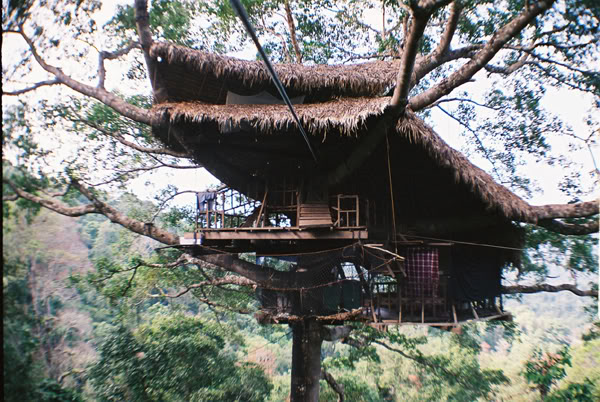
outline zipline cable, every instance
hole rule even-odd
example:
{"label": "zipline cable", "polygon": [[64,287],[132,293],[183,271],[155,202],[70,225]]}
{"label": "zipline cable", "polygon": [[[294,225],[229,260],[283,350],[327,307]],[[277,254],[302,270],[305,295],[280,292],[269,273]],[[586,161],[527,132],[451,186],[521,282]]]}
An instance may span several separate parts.
{"label": "zipline cable", "polygon": [[304,129],[288,96],[285,89],[271,63],[267,55],[261,45],[251,24],[247,13],[244,7],[239,0],[229,0],[232,6],[238,15],[248,33],[251,37],[273,80],[275,85],[284,101],[292,114],[297,124],[315,162],[318,162],[316,155],[312,147],[307,134]]}

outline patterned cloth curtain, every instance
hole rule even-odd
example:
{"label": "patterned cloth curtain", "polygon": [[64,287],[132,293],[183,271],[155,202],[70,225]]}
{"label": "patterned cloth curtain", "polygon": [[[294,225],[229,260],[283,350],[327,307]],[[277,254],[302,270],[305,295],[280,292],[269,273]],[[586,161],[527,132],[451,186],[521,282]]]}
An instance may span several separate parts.
{"label": "patterned cloth curtain", "polygon": [[416,298],[425,297],[431,297],[438,294],[439,280],[439,254],[437,248],[425,247],[415,247],[407,249],[405,258],[405,269],[407,276],[403,284],[403,292],[406,297]]}

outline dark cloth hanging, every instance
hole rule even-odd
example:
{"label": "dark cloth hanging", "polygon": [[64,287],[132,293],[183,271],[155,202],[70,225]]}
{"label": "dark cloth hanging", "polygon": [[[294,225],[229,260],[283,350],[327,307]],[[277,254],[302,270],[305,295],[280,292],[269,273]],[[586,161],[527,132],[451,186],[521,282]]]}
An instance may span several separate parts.
{"label": "dark cloth hanging", "polygon": [[472,248],[464,248],[462,249],[456,249],[452,257],[453,262],[449,282],[449,294],[451,298],[457,301],[476,301],[501,295],[501,267],[496,260],[491,256],[478,251]]}

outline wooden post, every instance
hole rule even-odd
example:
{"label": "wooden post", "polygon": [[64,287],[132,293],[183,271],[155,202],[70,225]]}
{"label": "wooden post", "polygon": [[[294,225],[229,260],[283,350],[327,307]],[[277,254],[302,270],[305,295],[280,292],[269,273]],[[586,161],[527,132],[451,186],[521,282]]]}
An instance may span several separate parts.
{"label": "wooden post", "polygon": [[402,321],[402,295],[400,283],[397,277],[397,290],[398,300],[399,318],[399,323],[403,322]]}
{"label": "wooden post", "polygon": [[210,216],[209,211],[208,204],[207,202],[206,209],[206,213],[205,211],[206,216],[207,228],[211,229],[210,228]]}
{"label": "wooden post", "polygon": [[475,308],[474,307],[473,302],[470,302],[470,305],[475,318],[478,319],[479,319],[479,317],[477,313]]}
{"label": "wooden post", "polygon": [[341,217],[340,206],[341,205],[340,200],[340,194],[338,194],[337,197],[337,226],[340,227],[341,225],[341,220],[340,222]]}
{"label": "wooden post", "polygon": [[221,227],[224,228],[225,228],[225,205],[226,195],[224,191],[222,194],[222,204],[223,202],[221,213]]}
{"label": "wooden post", "polygon": [[359,198],[356,194],[355,198],[356,202],[356,226],[360,226],[359,202]]}
{"label": "wooden post", "polygon": [[[268,191],[269,190],[265,190],[265,192],[262,203],[260,208],[259,213],[254,224],[254,227],[257,227],[258,222],[261,221],[264,207],[265,207]],[[263,226],[265,225],[260,225]]]}

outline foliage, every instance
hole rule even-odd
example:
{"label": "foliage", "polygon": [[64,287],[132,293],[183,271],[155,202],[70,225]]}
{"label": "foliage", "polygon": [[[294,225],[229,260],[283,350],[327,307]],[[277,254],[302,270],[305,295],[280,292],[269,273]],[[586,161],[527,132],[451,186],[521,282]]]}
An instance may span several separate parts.
{"label": "foliage", "polygon": [[560,389],[553,392],[544,400],[547,401],[556,402],[563,401],[593,402],[595,399],[592,395],[593,390],[594,386],[588,379],[583,383],[571,383],[564,389]]}
{"label": "foliage", "polygon": [[543,400],[549,392],[550,388],[557,382],[566,376],[566,367],[571,365],[571,359],[569,351],[566,347],[555,353],[548,352],[543,353],[538,349],[525,365],[525,370],[523,374],[527,381],[534,384],[541,394]]}
{"label": "foliage", "polygon": [[43,317],[36,317],[31,306],[32,299],[28,285],[27,270],[22,262],[4,258],[3,256],[3,389],[4,401],[11,401],[35,400],[45,402],[74,402],[82,400],[77,391],[63,386],[54,379],[46,377],[43,366],[35,357],[41,345],[48,340],[41,337],[36,331]]}
{"label": "foliage", "polygon": [[262,371],[256,367],[246,363],[238,364],[234,356],[227,352],[227,334],[217,326],[204,320],[180,314],[167,315],[157,314],[152,320],[133,331],[121,326],[99,346],[100,356],[98,362],[91,368],[89,376],[102,400],[209,400],[220,401],[241,400],[256,401],[261,400],[270,392],[271,386]]}
{"label": "foliage", "polygon": [[[551,266],[561,266],[575,278],[577,274],[586,273],[593,274],[597,273],[598,262],[597,239],[595,235],[579,236],[565,236],[540,228],[528,226],[526,230],[526,247],[522,257],[522,263],[518,273],[524,277],[533,274],[539,279],[547,277]],[[576,219],[571,222],[576,223]]]}
{"label": "foliage", "polygon": [[396,353],[411,362],[424,383],[429,384],[429,389],[432,395],[444,395],[451,400],[473,400],[493,394],[497,386],[510,382],[501,370],[482,369],[477,359],[479,344],[466,331],[462,334],[454,334],[445,340],[447,353],[435,353],[425,354],[421,350],[428,342],[428,336],[410,336],[396,328],[382,332],[367,326],[359,326],[351,334],[349,344],[357,346],[356,350],[352,350],[347,354],[340,354],[324,362],[325,367],[353,368],[360,359],[366,357],[371,361],[380,362],[380,355],[384,350]]}

